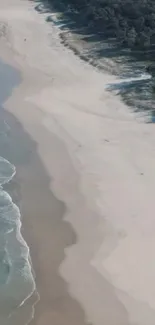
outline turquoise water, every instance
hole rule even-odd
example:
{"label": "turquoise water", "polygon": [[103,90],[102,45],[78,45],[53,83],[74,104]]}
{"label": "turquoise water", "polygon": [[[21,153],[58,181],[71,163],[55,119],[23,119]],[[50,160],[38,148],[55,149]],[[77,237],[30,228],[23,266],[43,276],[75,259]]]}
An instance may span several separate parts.
{"label": "turquoise water", "polygon": [[[0,152],[0,325],[14,325],[17,318],[18,320],[17,314],[24,302],[31,296],[35,289],[35,284],[31,268],[29,252],[29,248],[21,235],[21,217],[19,208],[12,200],[11,196],[3,189],[3,185],[11,181],[11,179],[15,176],[16,168],[10,161],[1,156],[2,153]],[[1,106],[10,94],[14,86],[16,86],[19,81],[18,73],[12,68],[0,62],[0,106]],[[5,132],[7,125],[6,121],[3,120],[2,107],[0,107],[0,140],[1,144],[5,138]]]}

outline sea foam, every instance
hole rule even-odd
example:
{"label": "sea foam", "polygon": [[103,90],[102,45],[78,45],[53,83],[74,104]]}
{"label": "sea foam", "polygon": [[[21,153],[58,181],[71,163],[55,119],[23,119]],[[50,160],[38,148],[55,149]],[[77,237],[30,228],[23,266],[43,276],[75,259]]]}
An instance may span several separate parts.
{"label": "sea foam", "polygon": [[30,263],[29,248],[26,243],[21,234],[21,220],[20,211],[16,204],[12,200],[11,196],[5,191],[4,191],[2,186],[10,181],[14,176],[16,172],[16,168],[8,161],[0,156],[0,324],[3,325],[3,324],[12,325],[12,316],[16,311],[19,306],[23,305],[26,300],[31,296],[35,289],[35,282],[32,273],[31,265]]}

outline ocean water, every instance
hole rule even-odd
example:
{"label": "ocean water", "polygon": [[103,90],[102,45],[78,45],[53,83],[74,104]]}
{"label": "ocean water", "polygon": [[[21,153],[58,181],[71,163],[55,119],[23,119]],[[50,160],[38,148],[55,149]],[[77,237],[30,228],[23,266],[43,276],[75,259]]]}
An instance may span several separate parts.
{"label": "ocean water", "polygon": [[[0,152],[0,325],[17,325],[16,320],[18,320],[18,313],[20,313],[21,307],[31,296],[35,289],[35,283],[32,272],[30,260],[29,249],[21,234],[21,218],[20,211],[17,205],[13,202],[11,196],[2,188],[5,184],[10,182],[15,175],[16,171],[16,167],[9,161],[2,156],[3,152]],[[3,109],[2,105],[11,93],[13,89],[19,82],[19,78],[18,73],[12,68],[4,64],[0,60],[0,143],[2,143],[5,138],[5,131],[7,128],[7,122],[3,119],[3,115],[2,113]],[[28,324],[31,317],[29,314],[24,320],[24,322],[18,322],[18,325]]]}

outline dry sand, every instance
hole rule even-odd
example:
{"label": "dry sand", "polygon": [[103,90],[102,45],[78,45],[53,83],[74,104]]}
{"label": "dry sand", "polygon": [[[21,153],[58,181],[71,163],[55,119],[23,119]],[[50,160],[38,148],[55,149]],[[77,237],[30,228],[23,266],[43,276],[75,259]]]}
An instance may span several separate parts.
{"label": "dry sand", "polygon": [[12,96],[6,104],[6,108],[18,119],[35,144],[34,150],[29,143],[31,160],[23,166],[18,166],[18,174],[22,195],[22,210],[24,222],[24,236],[30,246],[33,265],[36,275],[37,286],[40,296],[40,301],[35,307],[35,317],[32,324],[42,325],[49,324],[62,325],[66,324],[123,325],[131,324],[142,325],[155,325],[155,201],[154,197],[155,187],[155,153],[154,149],[155,139],[154,125],[146,124],[136,118],[122,102],[120,98],[112,95],[106,91],[107,84],[115,82],[115,77],[99,71],[78,59],[71,51],[63,46],[60,42],[58,29],[52,25],[45,22],[46,14],[40,16],[34,9],[35,3],[27,0],[5,0],[0,3],[0,20],[3,32],[0,43],[0,56],[21,71],[23,81],[20,87],[14,91]]}

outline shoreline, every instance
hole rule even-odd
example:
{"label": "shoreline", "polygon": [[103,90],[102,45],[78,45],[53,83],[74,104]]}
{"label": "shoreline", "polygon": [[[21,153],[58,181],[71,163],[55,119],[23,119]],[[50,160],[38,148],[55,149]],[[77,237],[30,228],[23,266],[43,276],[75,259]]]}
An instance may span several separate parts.
{"label": "shoreline", "polygon": [[[14,160],[17,170],[17,172],[12,181],[5,185],[5,190],[11,194],[14,202],[18,203],[21,212],[22,220],[22,226],[21,231],[24,238],[28,244],[30,249],[30,256],[32,260],[32,271],[34,268],[34,272],[36,283],[36,287],[40,297],[38,300],[36,291],[19,309],[19,315],[15,321],[20,325],[22,325],[23,319],[26,321],[27,313],[30,313],[31,308],[35,307],[35,318],[30,321],[31,324],[42,324],[43,317],[43,325],[48,319],[62,324],[86,324],[84,313],[77,301],[69,295],[65,282],[59,274],[59,266],[65,257],[64,249],[69,245],[76,244],[75,237],[76,237],[72,228],[63,218],[65,211],[65,207],[63,203],[57,199],[50,189],[51,180],[48,175],[38,155],[37,143],[34,142],[23,128],[20,122],[9,112],[5,108],[4,115],[10,127],[10,133],[9,146],[5,153],[10,155],[9,150],[10,146],[15,153]],[[53,259],[47,263],[48,257],[45,257],[49,249],[49,259]],[[36,193],[30,191],[31,187],[35,189]],[[53,144],[56,145],[56,139],[53,139]],[[16,138],[20,139],[18,144]],[[18,152],[21,156],[19,160]],[[25,162],[25,154],[27,158]],[[46,253],[44,258],[44,250]],[[53,138],[50,135],[50,140]],[[19,151],[19,144],[21,147]]]}
{"label": "shoreline", "polygon": [[[82,62],[61,44],[57,29],[47,24],[41,16],[36,13],[32,2],[16,0],[5,0],[0,11],[0,18],[7,26],[8,30],[2,43],[0,54],[3,59],[19,69],[22,75],[22,82],[5,104],[5,108],[16,117],[18,132],[22,124],[26,136],[21,133],[13,138],[23,160],[19,163],[17,175],[21,187],[22,199],[21,211],[23,216],[23,232],[31,251],[33,265],[37,280],[37,287],[42,300],[35,306],[35,317],[32,324],[41,325],[52,321],[61,325],[67,324],[120,325],[136,324],[141,325],[154,325],[155,316],[154,293],[154,253],[151,249],[154,245],[154,191],[155,187],[154,168],[155,159],[154,150],[154,131],[153,126],[139,122],[120,99],[106,91],[107,84],[115,82],[115,77],[98,72],[87,64]],[[28,133],[31,141],[26,141]],[[16,122],[13,122],[14,127],[16,131]]]}
{"label": "shoreline", "polygon": [[35,290],[35,286],[34,279],[32,275],[31,262],[29,256],[29,248],[21,233],[21,217],[18,203],[19,198],[17,194],[18,190],[18,186],[14,186],[15,183],[16,173],[15,161],[14,161],[16,149],[12,144],[12,138],[10,142],[11,132],[11,125],[7,125],[8,119],[8,113],[5,111],[3,106],[5,101],[11,96],[13,89],[20,85],[20,76],[14,68],[0,61],[0,68],[1,80],[3,80],[3,84],[1,84],[0,95],[0,114],[1,118],[0,129],[0,140],[1,166],[0,170],[1,174],[1,205],[0,209],[1,219],[1,262],[1,288],[0,307],[1,311],[0,322],[3,324],[15,324],[19,315],[20,318],[20,312],[16,312],[21,309],[21,307],[32,295]]}
{"label": "shoreline", "polygon": [[[44,116],[44,112],[40,111],[37,106],[30,102],[23,103],[23,98],[32,86],[26,71],[23,81],[13,94],[5,104],[5,109],[18,118],[17,128],[21,123],[25,130],[37,145],[36,149],[44,164],[47,174],[49,171],[50,203],[52,192],[56,193],[57,199],[63,200],[68,207],[68,216],[64,215],[62,223],[67,224],[69,228],[82,230],[82,223],[92,222],[92,227],[89,232],[90,242],[81,244],[86,234],[82,231],[82,236],[77,247],[83,261],[83,268],[86,277],[83,278],[84,283],[89,273],[89,281],[94,281],[93,287],[90,287],[88,295],[82,292],[78,298],[77,292],[79,278],[72,281],[76,283],[75,288],[69,285],[72,274],[76,275],[76,272],[65,269],[66,267],[70,269],[70,263],[65,265],[65,262],[72,247],[76,246],[72,238],[71,243],[64,246],[62,252],[64,255],[58,269],[58,275],[64,284],[66,294],[59,292],[59,286],[48,293],[49,282],[48,277],[51,271],[50,265],[47,262],[47,258],[45,255],[45,267],[49,266],[45,273],[41,266],[44,258],[41,253],[40,243],[48,245],[43,236],[47,237],[49,223],[48,219],[46,227],[39,239],[35,238],[38,233],[38,226],[35,212],[29,213],[29,205],[34,209],[31,201],[33,197],[29,189],[33,176],[35,181],[39,178],[34,176],[36,170],[38,172],[36,157],[34,167],[32,167],[32,161],[27,160],[25,153],[23,161],[25,165],[19,164],[17,167],[17,178],[19,177],[18,183],[20,184],[22,195],[21,205],[22,225],[22,233],[24,238],[29,245],[33,268],[36,275],[36,284],[40,299],[35,308],[35,317],[30,323],[36,325],[44,325],[44,321],[57,321],[64,325],[66,318],[66,325],[71,324],[100,324],[103,320],[108,321],[110,320],[112,325],[116,325],[116,316],[118,319],[118,323],[123,325],[128,323],[128,316],[125,309],[116,296],[112,285],[102,278],[99,274],[95,274],[93,270],[84,270],[85,268],[89,267],[89,254],[90,258],[99,245],[100,239],[98,228],[100,222],[100,218],[95,211],[87,206],[87,202],[79,188],[79,176],[75,170],[72,162],[66,150],[65,146],[60,135],[56,139],[57,133],[52,135],[48,128],[48,124],[45,129],[42,119],[46,125]],[[88,300],[87,298],[94,289],[98,291],[100,296],[105,289],[108,300],[104,307],[105,311],[105,315],[103,315],[103,307],[100,306],[100,312],[96,314],[94,319],[89,320],[89,315],[91,308],[94,312],[97,306],[94,303],[94,299]],[[55,150],[56,158],[51,160],[51,152],[48,161],[46,155],[49,155],[48,150],[43,147],[45,143],[50,145],[52,140]],[[7,62],[19,68],[15,61],[10,60],[8,50],[8,55]],[[58,169],[58,161],[65,161],[65,171],[61,163]],[[31,298],[26,305],[26,310],[31,308]],[[36,74],[35,80],[39,79],[40,71],[35,70]],[[62,191],[61,186],[55,186],[55,183],[62,183],[64,190]],[[31,235],[30,229],[32,229],[37,226],[36,231]],[[52,256],[58,258],[54,245],[54,251]],[[84,246],[89,250],[85,257]],[[32,220],[26,220],[27,215],[31,215]],[[74,250],[72,260],[76,268],[76,260],[74,263]],[[37,255],[43,259],[37,262]],[[30,144],[26,145],[26,151],[29,150]],[[35,297],[32,296],[32,303],[35,303]],[[21,111],[17,108],[21,106],[21,102],[23,106]],[[83,220],[84,214],[89,219]],[[22,144],[22,133],[19,137]],[[111,313],[111,307],[114,311],[112,317]],[[44,191],[49,188],[46,184]],[[4,54],[7,54],[3,45]],[[67,187],[67,196],[64,192]],[[52,181],[52,175],[56,176]],[[69,214],[73,209],[73,215]],[[65,225],[61,228],[65,231]],[[94,242],[90,239],[94,236]],[[31,154],[34,149],[30,149]],[[27,174],[23,178],[23,173]],[[39,185],[35,185],[36,190]],[[29,177],[28,172],[30,172],[30,180]],[[78,214],[82,217],[80,220]],[[43,226],[41,223],[41,232]],[[44,286],[46,293],[44,295]],[[110,308],[107,314],[107,308]],[[81,204],[80,209],[77,207]],[[68,157],[65,159],[66,153]],[[63,185],[63,177],[65,182]],[[48,282],[46,286],[46,278]],[[72,177],[72,182],[69,178]],[[28,199],[25,198],[28,194]],[[28,179],[28,186],[26,184]],[[77,224],[79,218],[79,225]],[[66,239],[68,242],[68,235]],[[49,297],[53,295],[52,299]],[[83,295],[84,300],[81,299]],[[100,303],[102,306],[102,299]],[[47,176],[43,176],[43,179]],[[56,218],[58,217],[56,212]],[[4,59],[3,53],[2,58]]]}

